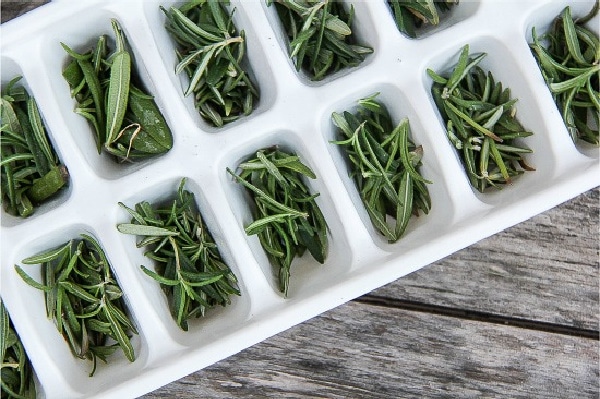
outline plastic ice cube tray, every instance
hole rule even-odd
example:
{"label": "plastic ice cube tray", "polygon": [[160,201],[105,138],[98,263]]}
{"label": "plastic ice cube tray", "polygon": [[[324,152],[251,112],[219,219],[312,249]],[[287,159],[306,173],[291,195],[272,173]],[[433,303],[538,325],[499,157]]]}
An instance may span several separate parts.
{"label": "plastic ice cube tray", "polygon": [[[175,75],[175,44],[164,28],[165,18],[158,5],[172,6],[171,1],[113,0],[57,0],[2,26],[1,56],[3,85],[16,75],[23,75],[26,87],[37,100],[53,145],[72,175],[69,188],[25,220],[2,213],[1,294],[36,370],[40,398],[131,397],[140,395],[211,364],[305,320],[385,284],[599,185],[599,153],[596,147],[573,144],[528,47],[533,25],[541,33],[567,4],[575,15],[585,15],[594,1],[462,1],[437,27],[412,40],[398,32],[385,0],[355,1],[356,17],[353,29],[360,42],[375,49],[360,66],[343,71],[316,83],[296,71],[286,52],[287,43],[273,8],[258,0],[232,0],[237,28],[246,30],[249,66],[262,94],[256,112],[222,128],[209,127],[194,109],[193,99],[181,95],[187,79]],[[104,247],[141,335],[132,338],[137,358],[132,364],[118,351],[91,379],[88,375],[90,364],[72,356],[67,345],[45,313],[43,293],[26,285],[13,269],[24,258],[65,242],[84,232],[94,235]],[[115,227],[130,218],[116,203],[120,201],[130,206],[143,199],[153,202],[173,198],[181,177],[188,178],[187,188],[192,191],[223,256],[239,278],[242,293],[229,307],[212,311],[204,318],[192,321],[188,332],[181,331],[170,316],[166,300],[157,283],[141,272],[139,264],[152,265],[135,246],[135,237],[120,234]],[[483,65],[519,99],[517,106],[520,123],[536,134],[524,141],[534,152],[526,159],[537,169],[522,176],[501,191],[482,194],[471,188],[456,153],[444,134],[443,124],[430,95],[431,82],[425,69],[445,70],[454,65],[461,47],[468,42],[472,52],[487,52]],[[174,148],[164,156],[135,164],[116,164],[105,155],[98,156],[90,127],[84,119],[73,113],[74,103],[61,73],[68,59],[59,42],[84,52],[102,33],[112,37],[110,18],[118,18],[133,50],[139,75],[157,102],[174,134]],[[372,227],[339,148],[329,143],[336,136],[330,113],[354,109],[357,100],[377,92],[396,122],[408,116],[414,141],[424,147],[422,174],[434,182],[429,188],[433,206],[429,215],[411,219],[406,235],[397,244],[389,244]],[[317,200],[331,229],[329,254],[323,266],[306,256],[294,262],[288,299],[278,292],[275,275],[256,237],[247,237],[242,228],[252,220],[242,189],[224,172],[259,149],[276,144],[297,153],[319,176],[309,186],[322,194]],[[26,267],[30,275],[41,277],[35,267]],[[597,31],[598,19],[589,24]]]}

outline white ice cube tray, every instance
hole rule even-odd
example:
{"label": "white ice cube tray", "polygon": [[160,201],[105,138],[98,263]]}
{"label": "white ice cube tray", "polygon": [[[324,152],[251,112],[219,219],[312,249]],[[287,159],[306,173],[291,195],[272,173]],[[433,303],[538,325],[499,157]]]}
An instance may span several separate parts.
{"label": "white ice cube tray", "polygon": [[[542,33],[565,6],[570,4],[576,17],[587,13],[594,1],[462,1],[438,27],[413,40],[399,33],[384,0],[355,1],[356,19],[353,28],[360,42],[375,49],[359,67],[348,69],[316,83],[296,71],[286,52],[286,42],[274,8],[258,0],[232,0],[237,28],[246,30],[249,65],[262,97],[256,112],[222,128],[209,127],[194,109],[193,100],[181,94],[188,81],[174,74],[176,59],[174,42],[164,28],[165,18],[158,5],[171,6],[171,1],[113,0],[57,0],[2,26],[1,56],[3,86],[15,75],[23,75],[26,87],[37,100],[54,147],[72,175],[69,188],[25,220],[1,213],[1,294],[36,371],[40,398],[136,397],[202,368],[305,320],[385,284],[599,185],[599,148],[573,144],[528,46],[533,25]],[[106,252],[140,333],[132,339],[137,359],[130,364],[119,350],[89,378],[90,363],[74,358],[51,320],[46,318],[43,293],[25,284],[13,268],[24,258],[63,243],[85,232],[96,237]],[[188,333],[180,330],[172,318],[159,285],[140,270],[140,265],[153,265],[135,245],[136,237],[120,234],[115,226],[130,219],[116,203],[121,201],[130,206],[142,200],[155,202],[174,198],[180,179],[185,176],[221,252],[239,279],[242,294],[228,307],[210,311],[205,318],[192,320]],[[59,42],[63,42],[80,52],[87,51],[101,33],[113,37],[109,18],[118,18],[133,50],[139,75],[157,102],[174,134],[174,147],[166,155],[140,163],[120,165],[97,153],[92,131],[85,119],[73,113],[74,103],[61,73],[68,59]],[[461,47],[468,42],[472,53],[487,52],[482,64],[519,99],[517,117],[534,135],[524,141],[534,151],[526,160],[536,167],[499,192],[481,194],[471,188],[455,150],[446,139],[443,124],[430,95],[431,82],[425,70],[445,71],[455,64]],[[379,91],[395,122],[408,116],[414,141],[424,147],[422,174],[435,183],[429,186],[432,203],[431,214],[412,219],[404,238],[391,245],[372,228],[339,148],[328,142],[336,136],[330,113],[354,109],[357,100]],[[293,263],[288,299],[279,294],[275,276],[256,236],[246,237],[242,227],[251,222],[250,208],[241,188],[224,172],[259,149],[276,144],[298,153],[319,177],[308,184],[322,195],[316,199],[330,227],[330,249],[324,266],[307,255]],[[27,273],[39,279],[39,267],[25,266]],[[590,24],[598,32],[597,19]]]}

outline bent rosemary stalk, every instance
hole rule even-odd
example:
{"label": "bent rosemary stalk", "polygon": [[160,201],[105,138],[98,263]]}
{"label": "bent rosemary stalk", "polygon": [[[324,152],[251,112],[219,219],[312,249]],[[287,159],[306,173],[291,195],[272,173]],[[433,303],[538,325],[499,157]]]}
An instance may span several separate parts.
{"label": "bent rosemary stalk", "polygon": [[185,179],[181,180],[176,198],[172,203],[154,207],[147,201],[137,203],[133,209],[119,203],[132,217],[131,223],[118,224],[117,228],[121,233],[142,236],[136,247],[140,248],[148,246],[145,256],[157,263],[154,271],[141,265],[142,271],[159,283],[167,297],[172,316],[182,330],[188,331],[188,319],[202,317],[208,309],[218,306],[228,306],[232,295],[240,295],[236,276],[222,259],[218,248],[203,219],[201,213],[197,210],[194,195],[190,192],[184,189]]}
{"label": "bent rosemary stalk", "polygon": [[420,210],[427,214],[431,207],[431,201],[426,184],[432,183],[422,177],[418,170],[423,153],[422,146],[416,146],[409,138],[409,123],[406,117],[398,125],[394,125],[386,107],[376,100],[377,94],[357,101],[359,106],[356,113],[344,112],[340,114],[333,112],[332,117],[333,122],[338,128],[338,135],[342,139],[331,143],[341,146],[350,164],[350,175],[355,181],[361,198],[374,227],[392,243],[397,241],[404,233],[412,215],[418,216]]}
{"label": "bent rosemary stalk", "polygon": [[261,244],[278,275],[280,291],[287,296],[291,271],[291,263],[297,257],[302,256],[307,249],[317,262],[324,263],[327,253],[328,244],[327,231],[328,227],[323,215],[315,200],[319,193],[311,194],[303,179],[307,178],[315,179],[316,175],[309,167],[302,163],[299,156],[274,148],[257,151],[255,156],[237,166],[242,171],[238,174],[227,167],[227,172],[240,184],[246,188],[254,204],[253,214],[254,222],[244,228],[247,235],[258,235]]}
{"label": "bent rosemary stalk", "polygon": [[34,379],[34,373],[31,364],[19,337],[15,330],[8,313],[2,301],[0,299],[0,325],[1,337],[0,342],[2,354],[1,379],[1,386],[2,398],[13,399],[36,399],[36,389]]}
{"label": "bent rosemary stalk", "polygon": [[571,137],[574,142],[580,140],[596,145],[600,144],[599,135],[600,95],[599,90],[600,80],[600,42],[597,35],[583,25],[598,13],[599,3],[597,0],[588,15],[580,19],[574,19],[571,14],[570,7],[566,7],[553,22],[549,31],[542,36],[538,36],[534,27],[531,32],[533,41],[530,46],[540,68],[543,77],[563,118],[564,122]]}
{"label": "bent rosemary stalk", "polygon": [[106,363],[110,355],[120,348],[131,363],[135,360],[134,350],[129,337],[138,333],[128,314],[121,289],[113,275],[107,257],[95,238],[82,233],[81,239],[74,239],[61,246],[22,260],[25,265],[41,265],[42,283],[35,281],[19,266],[15,264],[15,269],[27,284],[44,292],[47,316],[53,319],[60,334],[65,338],[74,356],[93,361],[93,367],[90,373],[90,378],[95,372],[98,358]]}
{"label": "bent rosemary stalk", "polygon": [[372,48],[358,44],[351,29],[354,17],[354,8],[351,4],[348,12],[344,9],[344,4],[339,1],[317,0],[266,0],[269,7],[274,3],[278,15],[289,41],[289,54],[298,70],[303,69],[311,79],[317,81],[344,68],[357,66],[364,60],[366,55],[373,52]]}
{"label": "bent rosemary stalk", "polygon": [[1,178],[2,200],[5,211],[12,215],[24,217],[31,215],[36,207],[59,192],[69,182],[69,176],[66,168],[60,161],[50,142],[35,100],[21,85],[15,85],[22,77],[16,77],[10,81],[2,92],[2,96],[0,104],[0,118]]}
{"label": "bent rosemary stalk", "polygon": [[449,11],[451,7],[458,4],[458,0],[387,0],[388,4],[391,8],[397,28],[401,32],[412,38],[416,38],[418,30],[427,26],[434,26],[439,24],[441,15]]}
{"label": "bent rosemary stalk", "polygon": [[100,36],[95,47],[83,54],[79,54],[63,43],[60,44],[72,59],[62,72],[71,89],[71,96],[77,101],[75,112],[88,120],[94,129],[98,153],[104,150],[121,162],[143,159],[165,153],[171,149],[173,142],[171,131],[151,95],[142,90],[142,86],[136,77],[133,58],[127,47],[126,40],[117,20],[113,19],[111,23],[116,39],[116,49],[110,54],[106,36]]}
{"label": "bent rosemary stalk", "polygon": [[536,170],[525,162],[524,154],[533,152],[517,141],[533,134],[522,126],[516,118],[516,99],[511,99],[510,88],[503,88],[502,83],[495,81],[491,72],[486,72],[478,65],[487,54],[482,53],[473,57],[469,56],[469,46],[465,45],[462,49],[459,59],[452,72],[445,77],[428,68],[427,72],[434,82],[431,88],[434,101],[446,125],[447,137],[458,152],[472,186],[482,193],[489,187],[500,189],[507,184],[511,184],[514,177],[528,171]]}
{"label": "bent rosemary stalk", "polygon": [[226,7],[230,1],[202,0],[200,1],[188,1],[179,7],[161,8],[167,18],[165,27],[177,43],[179,63],[176,68],[176,74],[185,71],[191,81],[184,93],[185,97],[193,93],[195,105],[206,122],[218,127],[236,120],[241,116],[251,114],[259,97],[258,91],[242,66],[245,58],[246,38],[243,30],[238,33],[232,19],[234,12],[228,13]]}

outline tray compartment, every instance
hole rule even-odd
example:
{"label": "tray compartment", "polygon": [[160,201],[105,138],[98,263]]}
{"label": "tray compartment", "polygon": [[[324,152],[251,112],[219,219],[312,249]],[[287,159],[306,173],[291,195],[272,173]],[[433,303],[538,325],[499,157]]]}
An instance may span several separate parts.
{"label": "tray compartment", "polygon": [[344,229],[340,222],[340,218],[333,208],[331,194],[321,179],[318,164],[298,137],[302,134],[282,129],[277,129],[266,133],[259,138],[230,153],[221,168],[222,174],[223,187],[230,202],[231,209],[235,215],[238,222],[237,227],[246,238],[247,242],[260,266],[264,275],[274,292],[283,297],[278,288],[278,278],[276,272],[270,263],[261,245],[257,236],[246,236],[243,228],[253,222],[251,210],[251,200],[244,187],[234,181],[225,170],[227,166],[237,173],[237,165],[254,155],[256,151],[276,145],[282,150],[298,155],[301,161],[308,166],[315,172],[317,179],[306,179],[305,182],[311,193],[319,192],[320,196],[316,198],[316,202],[322,212],[329,227],[328,242],[329,248],[324,264],[318,264],[307,251],[302,257],[295,259],[292,263],[288,298],[304,298],[326,288],[328,281],[339,278],[350,269],[352,261],[352,255]]}
{"label": "tray compartment", "polygon": [[158,6],[162,6],[167,9],[172,6],[179,7],[185,2],[168,0],[164,1],[151,0],[143,3],[143,11],[148,23],[152,25],[151,31],[154,45],[168,75],[168,79],[175,90],[182,107],[186,109],[195,126],[202,132],[217,133],[233,128],[249,119],[268,111],[274,103],[277,95],[276,87],[266,83],[272,80],[273,72],[269,60],[260,43],[260,36],[263,29],[253,20],[253,16],[248,14],[243,3],[233,2],[228,6],[228,10],[234,10],[233,20],[238,32],[244,31],[246,36],[246,51],[242,65],[259,92],[259,98],[256,102],[253,112],[247,116],[242,116],[236,121],[220,127],[215,127],[207,123],[200,115],[194,104],[193,93],[185,98],[183,94],[189,83],[189,79],[185,73],[175,74],[175,70],[178,63],[176,54],[177,44],[165,28],[166,16]]}
{"label": "tray compartment", "polygon": [[[126,267],[135,269],[135,278],[142,291],[136,294],[143,296],[155,311],[171,338],[179,344],[200,347],[210,345],[211,337],[226,335],[250,318],[251,298],[240,270],[245,267],[234,258],[232,249],[229,243],[224,240],[223,230],[224,226],[220,225],[212,208],[203,192],[202,185],[191,178],[186,178],[185,189],[194,194],[197,206],[203,217],[206,224],[218,247],[223,260],[231,269],[238,279],[238,286],[241,292],[241,296],[231,295],[231,303],[225,307],[218,306],[207,310],[204,317],[189,319],[187,332],[180,329],[171,315],[166,297],[159,284],[141,270],[140,264],[155,272],[155,262],[144,256],[144,252],[150,248],[137,248],[136,244],[140,237],[118,233],[121,237],[122,245],[126,253]],[[121,201],[130,208],[134,209],[135,204],[142,201],[147,201],[156,209],[157,205],[170,204],[176,197],[181,177],[170,177],[159,180]],[[119,209],[117,219],[114,226],[120,223],[129,223],[131,219],[128,213],[123,209]]]}
{"label": "tray compartment", "polygon": [[130,28],[126,19],[122,18],[115,12],[103,7],[95,7],[82,15],[69,16],[64,22],[54,25],[44,37],[41,58],[45,60],[49,82],[57,101],[63,105],[60,109],[60,116],[65,122],[71,135],[89,168],[97,175],[106,179],[115,179],[134,172],[149,164],[157,161],[169,153],[132,163],[119,163],[110,155],[104,151],[98,155],[95,139],[95,134],[91,125],[85,118],[74,113],[76,102],[71,98],[69,85],[62,76],[62,72],[71,60],[60,44],[62,42],[77,52],[83,53],[94,47],[100,35],[106,35],[109,48],[114,52],[115,46],[114,33],[111,27],[111,18],[117,19],[122,28],[132,56],[132,75],[137,75],[144,89],[153,96],[156,103],[172,132],[174,141],[173,148],[177,147],[177,135],[174,130],[174,124],[165,111],[165,101],[161,96],[154,83],[145,64],[145,60],[139,50],[133,34],[128,33]]}
{"label": "tray compartment", "polygon": [[[530,61],[531,67],[536,72],[535,76],[535,80],[541,83],[540,90],[536,92],[541,108],[547,110],[548,116],[552,119],[554,127],[556,141],[561,141],[561,146],[565,153],[570,153],[571,148],[575,147],[577,151],[584,155],[597,161],[600,157],[600,153],[597,146],[580,140],[575,143],[573,143],[565,126],[561,115],[543,78],[539,67],[533,55],[530,50],[529,56],[524,58],[523,62]],[[538,36],[544,35],[551,27],[555,18],[560,15],[563,9],[568,5],[571,9],[571,13],[574,18],[579,18],[587,15],[594,5],[594,1],[564,1],[562,2],[553,2],[541,5],[526,17],[522,34],[526,45],[532,42],[532,28],[535,28]],[[585,26],[592,31],[598,36],[600,33],[600,15],[596,15],[592,20],[588,22]],[[562,136],[566,136],[568,140],[560,140]],[[572,158],[578,158],[573,153]],[[545,44],[544,40],[540,41]]]}
{"label": "tray compartment", "polygon": [[[10,305],[16,330],[20,335],[33,364],[41,384],[51,398],[61,391],[62,395],[77,396],[85,393],[100,392],[107,384],[117,384],[128,380],[139,374],[146,362],[148,349],[143,331],[139,331],[140,335],[133,335],[131,341],[136,357],[135,362],[129,362],[120,349],[108,358],[107,365],[99,360],[96,372],[91,379],[88,375],[92,368],[92,362],[76,358],[71,352],[67,343],[57,329],[54,321],[46,315],[45,301],[43,292],[26,284],[12,267],[4,267],[2,271],[2,279],[9,289],[3,289],[3,297]],[[37,281],[41,283],[41,267],[37,265],[23,265],[22,259],[64,244],[71,239],[78,238],[83,233],[98,237],[97,233],[92,226],[82,223],[74,223],[50,228],[40,232],[31,234],[27,240],[23,240],[11,253],[12,264],[19,264],[27,274]],[[97,240],[105,251],[115,277],[119,281],[116,263],[104,246],[101,240]],[[130,313],[132,322],[138,327],[136,314],[132,314],[127,291],[123,290],[125,304]]]}
{"label": "tray compartment", "polygon": [[[46,116],[44,112],[43,104],[37,99],[44,96],[36,96],[36,91],[29,86],[26,75],[17,61],[7,56],[3,55],[0,60],[2,66],[1,75],[1,84],[3,91],[10,80],[18,76],[22,76],[22,79],[15,85],[23,86],[32,97],[36,99],[42,122],[46,130],[50,144],[56,152],[60,162],[64,162],[63,155],[60,148],[55,141],[54,131],[46,120]],[[30,216],[26,218],[11,215],[6,212],[3,206],[2,213],[1,224],[8,227],[34,220],[39,216],[51,211],[58,207],[60,207],[67,202],[71,195],[72,191],[73,179],[70,177],[68,183],[61,189],[51,197],[46,200],[34,209],[34,213]]]}
{"label": "tray compartment", "polygon": [[[453,202],[449,195],[447,187],[450,183],[445,181],[440,170],[444,168],[443,155],[435,153],[438,144],[435,140],[437,132],[427,132],[421,122],[421,118],[410,98],[395,85],[388,83],[379,83],[347,94],[335,103],[334,109],[328,111],[323,115],[322,130],[324,141],[342,182],[363,224],[368,231],[375,244],[384,251],[397,251],[399,247],[414,246],[420,243],[442,235],[451,224],[455,217]],[[389,244],[386,238],[374,228],[360,196],[353,178],[349,177],[351,168],[343,147],[330,142],[339,139],[337,128],[333,123],[331,117],[332,112],[341,113],[345,111],[355,113],[358,107],[356,102],[375,93],[380,93],[375,99],[386,106],[395,125],[404,117],[408,117],[410,128],[410,137],[417,146],[422,145],[424,152],[422,160],[423,164],[419,169],[424,178],[433,181],[433,184],[427,184],[432,204],[429,214],[420,213],[418,217],[413,216],[409,222],[406,232],[396,243]]]}

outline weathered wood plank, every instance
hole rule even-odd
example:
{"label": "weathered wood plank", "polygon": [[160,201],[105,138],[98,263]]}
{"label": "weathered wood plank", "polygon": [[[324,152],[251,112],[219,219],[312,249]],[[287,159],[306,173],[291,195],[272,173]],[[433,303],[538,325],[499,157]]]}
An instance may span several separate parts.
{"label": "weathered wood plank", "polygon": [[527,330],[505,326],[350,302],[246,350],[213,366],[182,379],[143,397],[147,399],[168,398],[248,398],[271,397],[302,398],[310,397],[345,398],[353,397],[378,398],[460,397],[561,398],[598,398],[598,341],[589,339]]}
{"label": "weathered wood plank", "polygon": [[50,0],[3,0],[1,2],[1,8],[0,13],[1,17],[1,22],[7,21],[25,13],[26,12],[38,7],[48,2]]}
{"label": "weathered wood plank", "polygon": [[600,189],[594,189],[570,201],[521,223],[406,277],[372,292],[372,296],[407,300],[443,306],[483,311],[505,316],[529,319],[587,329],[598,330],[599,312],[599,263]]}

